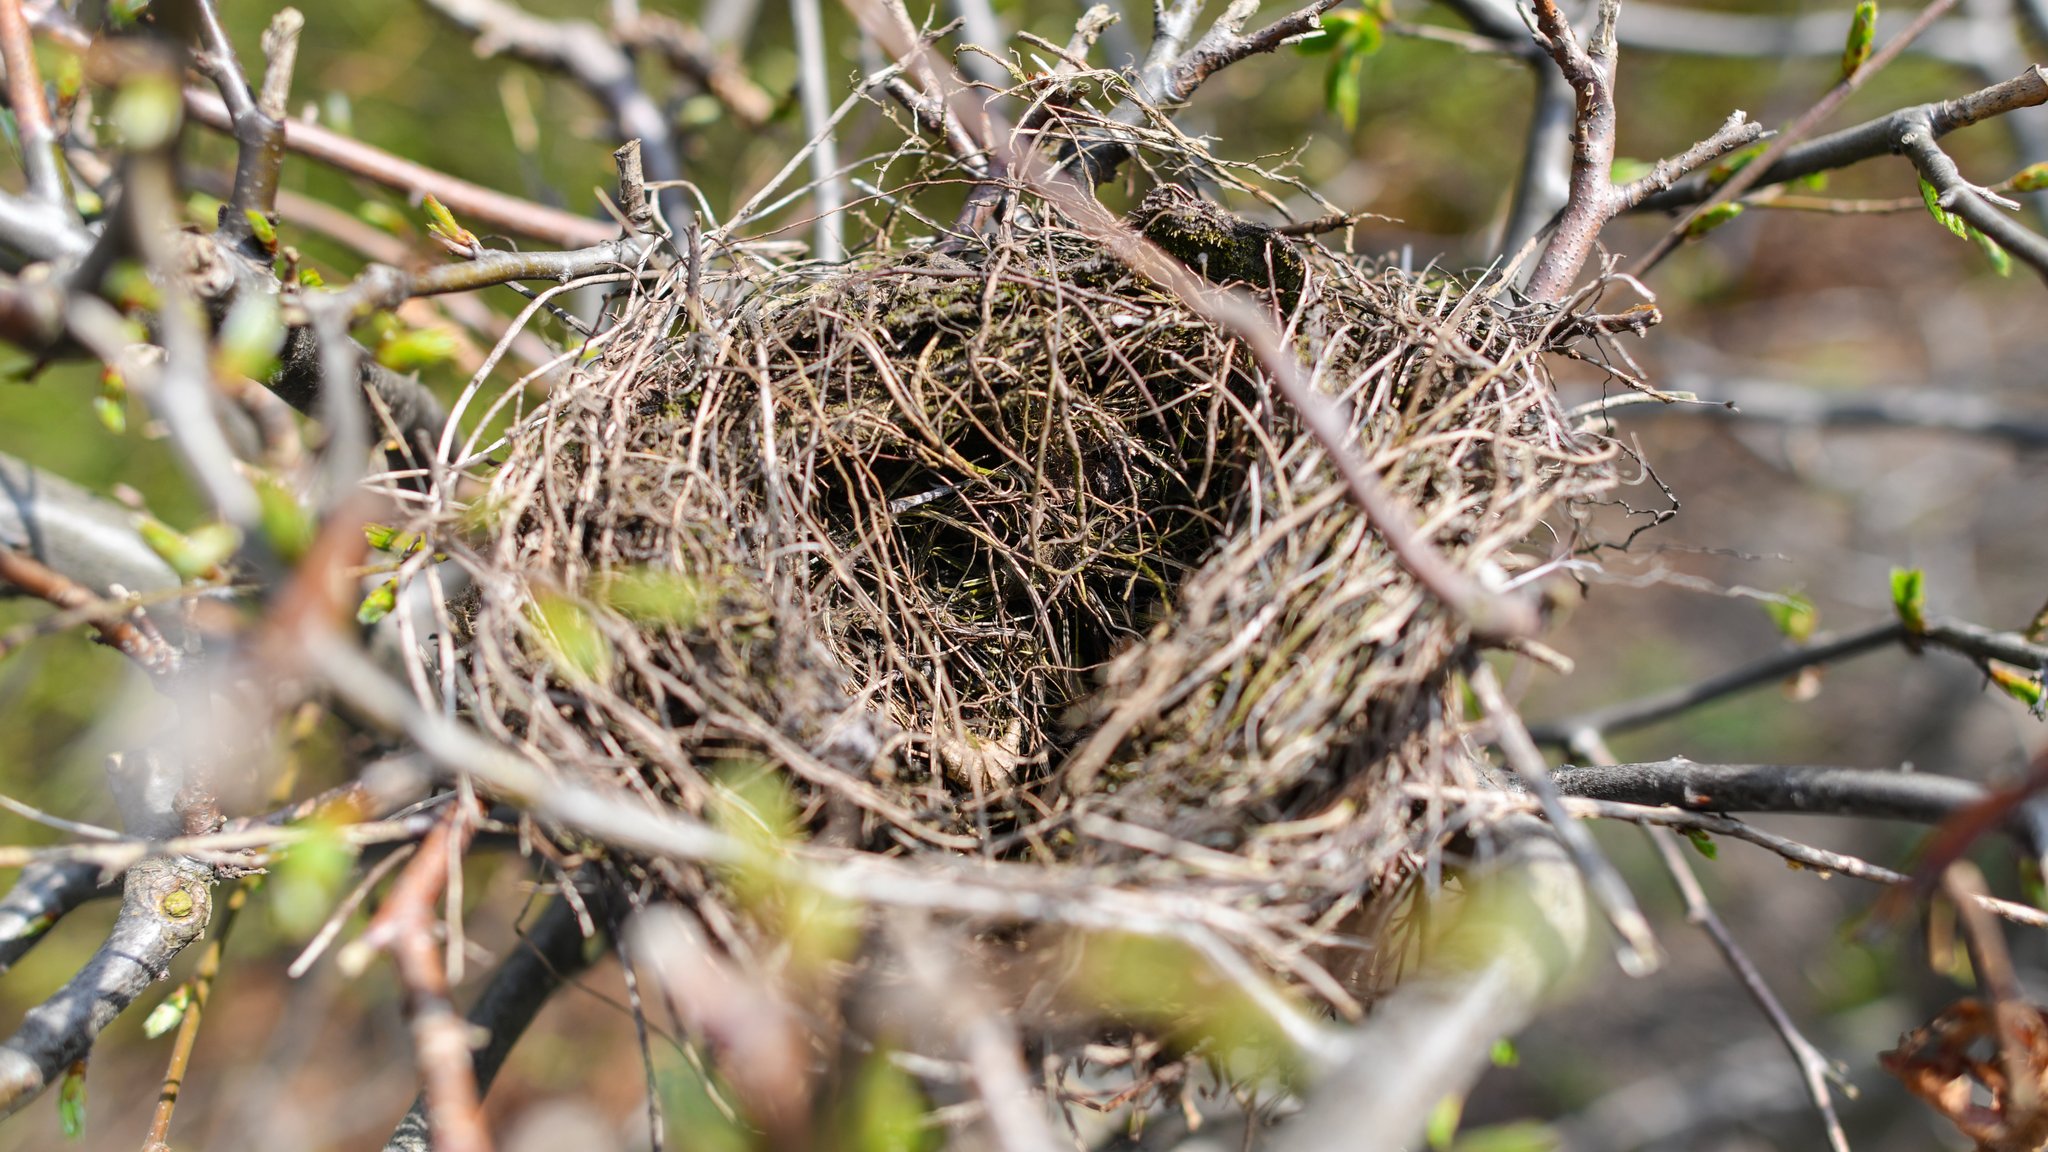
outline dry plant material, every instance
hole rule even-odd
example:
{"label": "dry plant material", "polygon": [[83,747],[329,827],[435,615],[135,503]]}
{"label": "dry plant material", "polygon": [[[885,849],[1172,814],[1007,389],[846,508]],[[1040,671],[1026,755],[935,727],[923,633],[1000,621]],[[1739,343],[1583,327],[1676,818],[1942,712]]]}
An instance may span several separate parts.
{"label": "dry plant material", "polygon": [[[1969,997],[1944,1010],[1926,1025],[1902,1036],[1898,1048],[1879,1054],[1880,1065],[1972,1141],[1980,1152],[2033,1152],[2048,1146],[2048,1110],[2041,1107],[2044,1085],[2048,1085],[2048,1014],[2035,1004],[2022,1005],[2008,1023],[2007,1034],[2022,1050],[2002,1055],[1997,1051],[2000,1029],[1990,1003]],[[2006,1063],[2015,1055],[2029,1082],[2019,1086],[2006,1072]],[[1988,1093],[1988,1102],[1978,1103],[1974,1098]]]}

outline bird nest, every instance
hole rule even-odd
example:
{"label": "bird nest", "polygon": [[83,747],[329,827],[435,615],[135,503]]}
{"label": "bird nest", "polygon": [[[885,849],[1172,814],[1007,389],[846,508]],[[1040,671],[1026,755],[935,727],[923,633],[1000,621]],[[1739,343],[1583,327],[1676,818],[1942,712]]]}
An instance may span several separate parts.
{"label": "bird nest", "polygon": [[[1110,890],[1173,923],[1197,924],[1335,1009],[1357,1012],[1351,962],[1321,946],[1361,937],[1359,921],[1443,835],[1415,788],[1461,773],[1457,676],[1475,656],[1467,629],[1411,577],[1359,510],[1328,458],[1237,339],[1027,198],[998,240],[886,248],[842,266],[774,263],[707,293],[697,322],[686,324],[681,275],[625,300],[601,352],[509,431],[483,495],[435,534],[476,576],[460,640],[478,721],[563,774],[598,779],[729,828],[750,821],[818,853],[1041,868],[1044,920]],[[1443,274],[1374,266],[1162,191],[1131,222],[1217,286],[1258,299],[1322,392],[1340,403],[1352,441],[1438,551],[1494,588],[1570,545],[1574,509],[1613,484],[1614,445],[1576,432],[1555,402],[1543,355],[1586,337],[1569,315]],[[754,931],[728,875],[665,864],[640,876],[692,903],[742,907],[706,921],[739,939]],[[986,937],[989,919],[962,915],[962,943]]]}

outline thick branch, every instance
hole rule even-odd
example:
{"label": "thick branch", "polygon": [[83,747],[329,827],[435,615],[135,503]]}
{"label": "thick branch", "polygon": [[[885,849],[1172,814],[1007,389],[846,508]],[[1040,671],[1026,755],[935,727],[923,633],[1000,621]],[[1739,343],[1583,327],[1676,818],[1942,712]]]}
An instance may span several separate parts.
{"label": "thick branch", "polygon": [[27,1013],[20,1028],[0,1047],[0,1116],[11,1115],[38,1095],[71,1064],[86,1054],[97,1035],[150,986],[164,977],[174,957],[203,934],[210,914],[212,870],[186,859],[159,859],[140,862],[128,869],[121,911],[105,942],[66,985],[42,1004]]}
{"label": "thick branch", "polygon": [[[1893,819],[1922,824],[1938,824],[1956,812],[1985,798],[1984,786],[1953,777],[1925,773],[1799,765],[1717,765],[1676,759],[1661,762],[1597,766],[1565,766],[1551,774],[1560,792],[1568,796],[1645,805],[1667,805],[1691,811],[1720,813],[1765,812]],[[2035,836],[2030,827],[2016,823],[2010,831],[2031,846]]]}
{"label": "thick branch", "polygon": [[140,627],[119,606],[107,605],[84,586],[22,552],[0,546],[0,582],[63,609],[105,608],[89,620],[104,642],[123,653],[151,673],[160,675],[175,672],[180,664],[180,654],[153,631]]}
{"label": "thick branch", "polygon": [[286,8],[277,13],[263,39],[269,62],[260,100],[251,89],[212,0],[191,0],[205,46],[197,61],[219,91],[231,120],[231,132],[237,142],[237,160],[232,192],[222,210],[218,230],[231,245],[248,246],[251,256],[267,257],[267,252],[257,240],[251,214],[274,222],[284,150],[285,103],[304,19],[296,9]]}
{"label": "thick branch", "polygon": [[[1897,145],[1917,169],[1919,176],[1936,190],[1940,204],[1996,243],[2048,282],[2048,239],[2018,223],[1995,206],[1981,189],[1965,180],[1953,160],[1940,148],[1930,125],[1908,129],[1898,138]],[[2037,80],[2042,75],[2038,65],[2033,71]]]}

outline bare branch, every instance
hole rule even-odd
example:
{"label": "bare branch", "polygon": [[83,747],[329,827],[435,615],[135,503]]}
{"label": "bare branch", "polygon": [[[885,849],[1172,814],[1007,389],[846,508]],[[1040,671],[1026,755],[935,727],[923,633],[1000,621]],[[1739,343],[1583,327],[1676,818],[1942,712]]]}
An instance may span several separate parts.
{"label": "bare branch", "polygon": [[98,864],[64,861],[34,862],[22,870],[5,896],[0,898],[0,973],[4,973],[45,937],[51,927],[74,909],[96,898],[118,894],[121,885],[104,881],[102,868]]}
{"label": "bare branch", "polygon": [[0,581],[56,606],[70,609],[107,608],[90,620],[104,642],[120,651],[152,674],[163,675],[178,671],[181,655],[153,630],[140,627],[128,617],[130,610],[104,604],[87,588],[30,556],[10,548],[0,547]]}
{"label": "bare branch", "polygon": [[661,55],[678,72],[689,77],[722,103],[740,125],[753,129],[766,123],[775,112],[776,98],[753,81],[738,63],[695,26],[661,13],[641,12],[636,20],[619,25],[614,32],[630,46],[651,49]]}
{"label": "bare branch", "polygon": [[796,34],[799,68],[799,95],[810,149],[814,211],[813,256],[827,263],[845,259],[843,206],[845,201],[830,94],[819,0],[791,0],[791,12]]}

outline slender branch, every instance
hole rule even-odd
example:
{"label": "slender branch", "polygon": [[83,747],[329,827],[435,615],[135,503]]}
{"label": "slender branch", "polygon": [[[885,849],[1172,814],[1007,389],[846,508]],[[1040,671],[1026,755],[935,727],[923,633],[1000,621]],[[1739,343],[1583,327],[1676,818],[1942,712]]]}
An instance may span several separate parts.
{"label": "slender branch", "polygon": [[[1922,179],[1936,190],[1940,204],[1994,241],[2048,282],[2048,240],[1999,211],[1989,199],[1990,194],[1965,180],[1951,158],[1937,145],[1931,122],[1909,128],[1897,139],[1897,146],[1912,163]],[[2038,65],[2031,72],[2037,81],[2048,77]]]}
{"label": "slender branch", "polygon": [[223,908],[219,922],[188,982],[189,1001],[180,1020],[168,1065],[143,1152],[169,1152],[168,1132],[183,1086],[204,1014],[220,971],[227,940],[251,890],[249,882],[245,879],[234,888]]}
{"label": "slender branch", "polygon": [[220,214],[219,229],[227,243],[246,249],[253,258],[268,259],[268,250],[257,239],[253,215],[274,223],[284,149],[286,103],[304,17],[294,8],[281,9],[273,18],[262,42],[269,61],[260,98],[252,91],[212,0],[188,0],[198,20],[204,49],[196,59],[218,90],[231,120],[231,132],[237,143],[237,160],[232,191]]}
{"label": "slender branch", "polygon": [[1721,204],[1731,202],[1762,180],[1771,169],[1870,78],[1899,56],[1918,36],[1954,7],[1957,0],[1931,0],[1910,25],[1883,45],[1852,73],[1841,80],[1781,134],[1760,155],[1732,175],[1706,198],[1706,202],[1686,216],[1628,271],[1641,278],[1681,242],[1692,224],[1704,214]]}
{"label": "slender branch", "polygon": [[68,861],[33,862],[22,870],[5,896],[0,898],[0,973],[4,973],[45,937],[50,928],[66,914],[91,900],[119,893],[120,885],[103,881],[103,870],[98,864]]}
{"label": "slender branch", "polygon": [[[1934,825],[1986,798],[1987,790],[1975,782],[1929,773],[1796,765],[1744,765],[1702,764],[1676,758],[1663,762],[1557,768],[1551,775],[1559,791],[1566,796],[1643,805],[1667,805],[1689,811],[1721,813],[1755,812],[1886,818]],[[2007,821],[2007,831],[2033,848],[2034,833],[2017,819]]]}
{"label": "slender branch", "polygon": [[103,604],[89,589],[26,554],[0,546],[0,582],[65,609],[108,608],[106,613],[97,613],[89,620],[104,642],[122,652],[146,670],[158,676],[178,671],[181,661],[180,654],[153,631],[139,626],[117,607]]}
{"label": "slender branch", "polygon": [[1483,712],[1494,725],[1496,739],[1509,764],[1522,783],[1537,800],[1584,877],[1585,884],[1626,946],[1621,965],[1632,975],[1645,975],[1661,965],[1662,953],[1649,926],[1624,881],[1583,827],[1566,817],[1558,801],[1565,787],[1557,782],[1517,714],[1509,703],[1491,666],[1480,663],[1468,673],[1467,680]]}
{"label": "slender branch", "polygon": [[1729,695],[1762,685],[1778,682],[1806,668],[1821,666],[1901,641],[1906,634],[1902,625],[1893,620],[1838,636],[1820,637],[1739,669],[1690,685],[1678,687],[1555,721],[1531,725],[1530,733],[1541,744],[1570,747],[1581,732],[1612,734],[1647,726]]}
{"label": "slender branch", "polygon": [[[1665,415],[1831,428],[1886,427],[1920,429],[1975,435],[2008,442],[2024,449],[2048,448],[2048,418],[2038,418],[1987,397],[1934,386],[1895,390],[1861,389],[1846,393],[1771,380],[1753,379],[1687,381],[1682,377],[1673,382],[1675,390],[1696,392],[1704,403],[1636,405],[1629,410],[1641,415]],[[1917,196],[1912,202],[1914,210],[1922,210]]]}
{"label": "slender branch", "polygon": [[[1107,118],[1114,123],[1134,126],[1144,122],[1150,109],[1172,109],[1187,102],[1204,82],[1217,72],[1250,56],[1271,52],[1320,28],[1320,16],[1340,0],[1318,0],[1278,19],[1254,34],[1243,34],[1242,27],[1259,6],[1256,0],[1234,0],[1212,27],[1192,48],[1185,48],[1203,4],[1189,0],[1176,0],[1169,6],[1155,2],[1154,38],[1130,96],[1119,102]],[[1121,164],[1133,154],[1132,142],[1113,133],[1097,136],[1072,147],[1064,160],[1088,188],[1111,182]]]}
{"label": "slender branch", "polygon": [[[1712,197],[1713,202],[1725,202],[1727,186],[1753,172],[1734,195],[1755,187],[1774,185],[1896,152],[1902,135],[1923,128],[1936,138],[1990,118],[2048,103],[2048,79],[2037,65],[2010,79],[1953,99],[1904,108],[1774,154],[1769,150],[1718,187],[1706,175],[1686,180],[1663,193],[1646,198],[1639,208],[1674,209]],[[1789,133],[1774,142],[1773,149],[1787,140]]]}
{"label": "slender branch", "polygon": [[75,223],[77,210],[70,197],[57,137],[54,131],[40,73],[34,57],[30,29],[20,0],[0,0],[0,59],[5,61],[7,102],[14,114],[28,190],[36,200],[63,213],[67,220]]}

